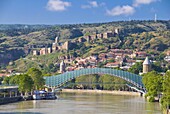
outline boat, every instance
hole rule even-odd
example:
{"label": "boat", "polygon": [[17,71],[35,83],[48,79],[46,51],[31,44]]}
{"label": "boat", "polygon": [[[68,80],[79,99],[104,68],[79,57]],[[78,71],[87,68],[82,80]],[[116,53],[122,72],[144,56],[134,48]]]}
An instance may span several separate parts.
{"label": "boat", "polygon": [[55,93],[53,92],[48,92],[44,90],[40,90],[42,91],[34,91],[33,98],[35,100],[50,100],[57,99],[57,97]]}

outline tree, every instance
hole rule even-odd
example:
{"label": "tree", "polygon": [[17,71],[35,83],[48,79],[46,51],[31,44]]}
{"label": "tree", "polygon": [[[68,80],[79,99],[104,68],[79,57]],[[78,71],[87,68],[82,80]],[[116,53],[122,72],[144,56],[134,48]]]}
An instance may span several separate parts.
{"label": "tree", "polygon": [[108,75],[107,74],[105,75],[100,76],[99,81],[101,88],[108,90],[119,90],[123,88],[125,83],[127,82],[125,81],[124,80],[114,76]]}
{"label": "tree", "polygon": [[27,75],[29,74],[23,74],[19,76],[19,91],[21,92],[25,92],[25,95],[29,94],[28,93],[29,91],[30,93],[33,87],[34,82],[33,81],[31,77],[29,76]]}
{"label": "tree", "polygon": [[161,100],[162,107],[163,109],[170,108],[170,71],[167,71],[164,77],[163,86],[163,96]]}
{"label": "tree", "polygon": [[139,74],[140,71],[142,71],[142,62],[136,62],[138,63],[134,63],[136,64],[132,66],[128,71],[132,73]]}
{"label": "tree", "polygon": [[47,68],[48,70],[47,69],[48,73],[52,72],[56,72],[57,71],[57,67],[52,63],[49,63]]}
{"label": "tree", "polygon": [[27,75],[29,74],[21,74],[19,75],[15,75],[10,77],[9,84],[14,84],[19,86],[19,90],[22,94],[24,91],[25,95],[27,95],[29,91],[30,93],[33,88],[33,85],[34,83],[31,77],[29,76]]}
{"label": "tree", "polygon": [[145,74],[144,75],[142,79],[144,85],[145,85],[147,92],[147,94],[145,95],[152,97],[152,98],[158,96],[162,91],[163,76],[162,76],[155,71],[150,72]]}
{"label": "tree", "polygon": [[104,65],[107,63],[105,62],[98,62],[97,65],[97,67],[101,68],[105,66]]}
{"label": "tree", "polygon": [[124,80],[120,78],[116,77],[114,77],[114,83],[115,81],[114,89],[117,90],[122,90],[125,86],[126,83],[128,83]]}
{"label": "tree", "polygon": [[13,77],[9,76],[11,77],[5,77],[3,81],[3,84],[9,85],[10,83],[10,79]]}
{"label": "tree", "polygon": [[79,83],[86,83],[81,85],[83,85],[83,88],[93,88],[93,89],[97,88],[97,85],[96,84],[98,81],[99,76],[97,75],[83,75],[85,76],[81,76],[75,79],[77,80],[74,82]]}
{"label": "tree", "polygon": [[45,83],[45,81],[42,75],[42,72],[38,69],[34,68],[30,68],[27,73],[32,79],[34,83],[34,89],[38,90],[39,89],[43,87]]}
{"label": "tree", "polygon": [[20,76],[22,75],[15,75],[10,77],[12,78],[9,80],[10,85],[11,84],[13,84],[16,85],[14,84],[19,85],[20,80]]}
{"label": "tree", "polygon": [[4,77],[0,77],[0,84],[2,84],[3,78]]}
{"label": "tree", "polygon": [[160,62],[156,62],[152,64],[152,69],[158,72],[164,72],[168,69],[160,67],[162,66]]}
{"label": "tree", "polygon": [[115,60],[113,59],[111,59],[106,62],[115,62]]}
{"label": "tree", "polygon": [[114,77],[109,75],[103,75],[99,78],[99,82],[102,83],[101,85],[103,89],[109,90],[113,90],[115,88],[113,87],[114,81]]}

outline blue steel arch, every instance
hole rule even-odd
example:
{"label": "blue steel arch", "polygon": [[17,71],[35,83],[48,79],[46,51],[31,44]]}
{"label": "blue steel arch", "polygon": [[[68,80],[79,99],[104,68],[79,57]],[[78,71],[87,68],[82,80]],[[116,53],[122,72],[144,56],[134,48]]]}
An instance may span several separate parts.
{"label": "blue steel arch", "polygon": [[142,77],[138,75],[128,72],[114,69],[106,68],[86,68],[88,69],[83,69],[67,72],[66,72],[62,74],[57,75],[48,77],[45,77],[45,85],[48,87],[58,87],[71,80],[78,77],[83,75],[96,74],[107,74],[121,78],[129,82],[139,88],[143,90],[144,88],[144,86],[142,82]]}

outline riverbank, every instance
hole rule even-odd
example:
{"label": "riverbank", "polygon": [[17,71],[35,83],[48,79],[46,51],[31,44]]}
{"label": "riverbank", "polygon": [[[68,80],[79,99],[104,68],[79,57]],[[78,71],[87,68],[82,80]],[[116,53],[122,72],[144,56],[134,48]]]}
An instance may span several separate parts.
{"label": "riverbank", "polygon": [[120,95],[126,95],[137,96],[141,96],[141,93],[135,92],[121,91],[115,91],[101,90],[90,90],[76,89],[62,89],[62,92],[72,92],[85,93],[93,93],[106,94]]}

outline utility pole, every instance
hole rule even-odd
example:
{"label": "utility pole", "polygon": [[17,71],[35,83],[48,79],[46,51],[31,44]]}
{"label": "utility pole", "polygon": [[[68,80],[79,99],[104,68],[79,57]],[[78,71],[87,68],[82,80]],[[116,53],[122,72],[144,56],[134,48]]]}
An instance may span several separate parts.
{"label": "utility pole", "polygon": [[155,12],[155,17],[154,21],[157,22],[157,14]]}

